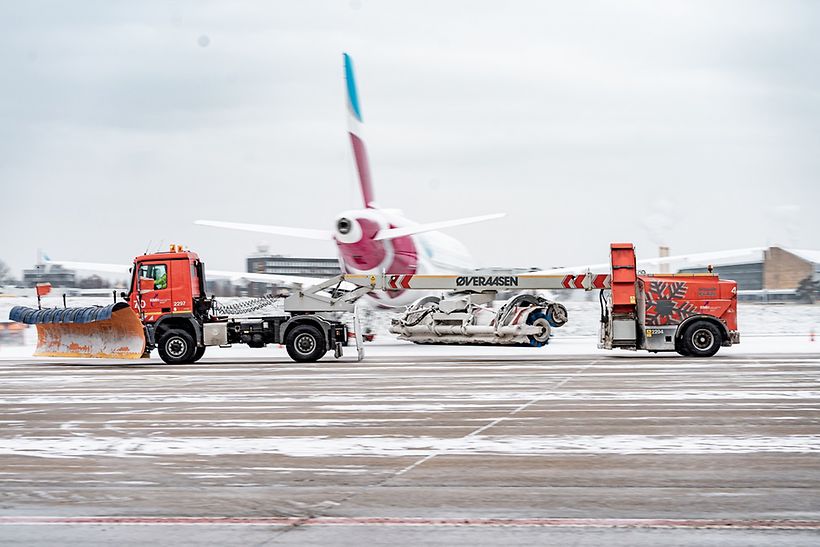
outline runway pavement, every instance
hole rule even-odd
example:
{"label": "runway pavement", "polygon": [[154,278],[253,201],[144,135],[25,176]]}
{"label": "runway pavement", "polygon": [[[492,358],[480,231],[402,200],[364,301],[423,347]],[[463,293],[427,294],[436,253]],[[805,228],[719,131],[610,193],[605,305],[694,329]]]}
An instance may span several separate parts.
{"label": "runway pavement", "polygon": [[168,366],[155,359],[125,366],[112,361],[0,360],[0,544],[106,543],[339,544],[383,543],[474,544],[689,544],[694,543],[810,545],[820,543],[820,354],[731,355],[704,360],[622,353],[585,355],[512,354],[495,347],[477,356],[426,354],[421,347],[415,356],[372,353],[364,363],[330,360],[307,366],[280,359],[207,359],[196,365]]}

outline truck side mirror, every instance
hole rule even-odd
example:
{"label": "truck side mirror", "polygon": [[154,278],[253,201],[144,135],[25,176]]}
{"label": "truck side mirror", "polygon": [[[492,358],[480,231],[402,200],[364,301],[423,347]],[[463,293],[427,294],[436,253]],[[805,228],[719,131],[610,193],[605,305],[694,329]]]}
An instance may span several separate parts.
{"label": "truck side mirror", "polygon": [[139,289],[141,293],[145,292],[149,292],[155,290],[155,280],[148,278],[139,278]]}

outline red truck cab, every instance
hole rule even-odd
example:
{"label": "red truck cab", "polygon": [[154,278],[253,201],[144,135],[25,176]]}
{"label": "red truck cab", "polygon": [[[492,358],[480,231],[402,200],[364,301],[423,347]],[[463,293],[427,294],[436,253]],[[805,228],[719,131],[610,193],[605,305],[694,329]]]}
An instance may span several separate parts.
{"label": "red truck cab", "polygon": [[721,346],[729,346],[740,342],[737,321],[737,286],[735,281],[721,279],[715,274],[646,274],[637,272],[634,248],[631,243],[612,243],[611,248],[612,280],[610,301],[605,305],[602,300],[602,323],[600,348],[645,349],[652,352],[675,351],[685,356],[707,357],[715,354]]}
{"label": "red truck cab", "polygon": [[130,307],[139,315],[146,328],[148,350],[157,346],[163,360],[196,361],[205,353],[201,326],[208,318],[211,302],[205,295],[204,264],[196,253],[185,250],[180,246],[172,245],[169,251],[138,256],[134,259],[129,290],[126,296]]}
{"label": "red truck cab", "polygon": [[715,353],[719,347],[739,343],[739,333],[737,323],[737,286],[735,281],[722,280],[715,274],[661,274],[649,275],[643,274],[638,276],[638,319],[643,328],[644,348],[653,351],[674,350],[686,356],[704,356]]}
{"label": "red truck cab", "polygon": [[135,258],[132,270],[132,276],[128,298],[129,304],[143,319],[144,323],[152,323],[168,314],[184,315],[194,313],[196,304],[204,295],[204,268],[197,254],[192,251],[174,251],[142,255]]}

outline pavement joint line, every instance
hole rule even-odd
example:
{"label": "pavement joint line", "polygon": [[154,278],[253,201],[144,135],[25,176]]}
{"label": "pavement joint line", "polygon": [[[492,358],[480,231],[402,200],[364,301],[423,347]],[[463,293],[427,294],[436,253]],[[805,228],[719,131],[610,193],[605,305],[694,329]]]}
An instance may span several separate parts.
{"label": "pavement joint line", "polygon": [[[513,415],[525,409],[543,398],[548,394],[555,391],[599,361],[599,358],[588,363],[570,375],[548,390],[541,393],[534,399],[520,406],[503,416],[494,420],[489,423],[466,435],[461,438],[467,438],[473,435],[478,431],[485,431],[489,426],[494,425],[502,419]],[[367,485],[357,491],[352,492],[341,499],[335,502],[337,507],[346,502],[354,498],[363,492],[373,488],[382,487],[386,485],[391,480],[408,472],[431,459],[440,453],[440,451],[434,451],[406,467],[392,474],[385,477],[373,484]]]}
{"label": "pavement joint line", "polygon": [[[538,396],[514,409],[506,414],[497,418],[462,437],[463,440],[480,434],[490,428],[522,411],[545,398],[548,394],[553,393],[558,390],[571,380],[584,372],[593,365],[601,360],[597,359],[590,362],[546,391],[542,392]],[[394,475],[381,482],[383,484],[393,478],[401,476],[408,472],[425,463],[441,453],[441,451],[434,451],[406,467],[400,470]]]}
{"label": "pavement joint line", "polygon": [[81,516],[65,517],[43,516],[0,516],[0,526],[78,525],[83,526],[106,525],[143,526],[157,525],[166,526],[173,525],[262,526],[282,526],[292,529],[296,527],[318,526],[451,527],[528,527],[551,528],[577,528],[686,529],[761,530],[820,530],[820,521],[804,519],[724,519],[690,518],[553,518],[536,517],[526,518],[485,518],[477,517],[455,518],[391,517],[343,517],[321,516],[295,517],[205,517],[175,516],[156,517],[134,516]]}

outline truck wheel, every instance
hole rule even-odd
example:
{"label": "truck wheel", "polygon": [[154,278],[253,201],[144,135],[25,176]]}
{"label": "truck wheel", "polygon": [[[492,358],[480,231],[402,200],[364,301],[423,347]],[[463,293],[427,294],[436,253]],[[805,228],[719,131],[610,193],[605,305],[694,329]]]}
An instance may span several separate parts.
{"label": "truck wheel", "polygon": [[299,362],[314,362],[320,359],[326,352],[326,346],[324,338],[321,332],[315,326],[302,324],[295,327],[288,333],[285,344],[288,353],[293,360]]}
{"label": "truck wheel", "polygon": [[192,364],[200,360],[203,356],[205,353],[206,349],[205,345],[201,347],[197,347],[191,360]]}
{"label": "truck wheel", "polygon": [[697,357],[711,357],[717,352],[721,345],[721,336],[720,332],[716,326],[710,322],[706,321],[695,321],[685,330],[682,340],[682,347],[688,356]]}
{"label": "truck wheel", "polygon": [[193,358],[196,348],[193,338],[186,331],[177,329],[171,329],[161,336],[158,346],[158,351],[161,358],[165,363],[172,364],[184,364],[193,362]]}

